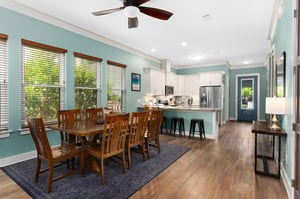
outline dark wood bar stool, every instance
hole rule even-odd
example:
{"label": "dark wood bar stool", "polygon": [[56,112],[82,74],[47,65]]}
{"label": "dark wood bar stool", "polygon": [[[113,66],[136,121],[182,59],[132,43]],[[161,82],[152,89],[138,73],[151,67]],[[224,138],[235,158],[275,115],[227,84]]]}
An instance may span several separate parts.
{"label": "dark wood bar stool", "polygon": [[[162,124],[160,130],[162,135],[164,133],[168,134],[167,121],[167,119],[164,115],[163,117]],[[164,130],[165,128],[165,132]]]}
{"label": "dark wood bar stool", "polygon": [[182,134],[182,131],[184,136],[185,136],[184,118],[180,117],[174,117],[172,118],[171,119],[171,125],[169,134],[171,134],[173,132],[174,135],[176,135],[177,127],[177,123],[178,125],[179,136],[183,135]]}
{"label": "dark wood bar stool", "polygon": [[194,135],[196,130],[196,126],[198,123],[198,131],[196,132],[199,132],[200,139],[204,139],[202,138],[202,134],[205,139],[205,135],[204,120],[202,119],[197,119],[193,118],[195,119],[191,119],[190,125],[189,138],[191,138],[191,134],[194,139]]}

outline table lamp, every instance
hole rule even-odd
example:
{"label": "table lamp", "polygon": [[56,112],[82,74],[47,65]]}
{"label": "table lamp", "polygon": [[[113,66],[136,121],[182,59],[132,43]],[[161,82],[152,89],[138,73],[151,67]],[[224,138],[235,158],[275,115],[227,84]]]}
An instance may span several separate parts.
{"label": "table lamp", "polygon": [[271,123],[269,127],[269,129],[274,130],[278,130],[280,129],[280,125],[279,127],[277,117],[276,115],[281,115],[286,113],[286,101],[284,97],[268,97],[266,98],[265,109],[267,114],[272,114],[272,118]]}

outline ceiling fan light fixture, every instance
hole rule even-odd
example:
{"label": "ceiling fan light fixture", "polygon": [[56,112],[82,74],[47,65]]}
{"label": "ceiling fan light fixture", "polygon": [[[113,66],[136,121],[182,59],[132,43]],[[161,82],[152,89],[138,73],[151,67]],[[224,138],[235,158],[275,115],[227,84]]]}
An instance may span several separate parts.
{"label": "ceiling fan light fixture", "polygon": [[128,6],[124,8],[124,12],[127,17],[129,18],[133,18],[137,17],[137,16],[139,12],[139,11],[138,7],[132,6]]}

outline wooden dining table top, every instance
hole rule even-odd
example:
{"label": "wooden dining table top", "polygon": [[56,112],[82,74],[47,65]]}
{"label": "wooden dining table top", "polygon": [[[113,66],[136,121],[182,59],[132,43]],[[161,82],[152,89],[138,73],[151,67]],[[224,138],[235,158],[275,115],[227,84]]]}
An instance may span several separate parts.
{"label": "wooden dining table top", "polygon": [[101,133],[104,131],[104,124],[99,124],[95,121],[89,120],[84,120],[80,121],[77,121],[72,123],[64,122],[47,126],[49,129],[61,131],[78,136],[82,137],[89,136]]}

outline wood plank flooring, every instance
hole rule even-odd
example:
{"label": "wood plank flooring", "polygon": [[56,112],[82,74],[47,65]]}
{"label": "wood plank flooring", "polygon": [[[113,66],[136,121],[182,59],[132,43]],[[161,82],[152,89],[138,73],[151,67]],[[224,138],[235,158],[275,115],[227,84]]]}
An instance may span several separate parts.
{"label": "wood plank flooring", "polygon": [[[179,198],[200,199],[240,199],[244,198],[251,199],[287,199],[288,197],[281,180],[265,176],[255,175],[254,170],[254,134],[251,133],[251,123],[229,122],[219,128],[219,140],[207,140],[201,141],[198,139],[192,139],[163,135],[161,137],[161,141],[191,147],[191,150],[133,195],[132,194],[131,199],[144,198],[154,198],[175,199]],[[10,199],[13,198],[30,198],[22,189],[0,170],[0,198]]]}

